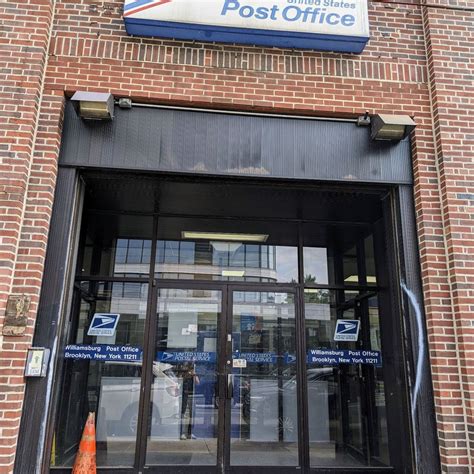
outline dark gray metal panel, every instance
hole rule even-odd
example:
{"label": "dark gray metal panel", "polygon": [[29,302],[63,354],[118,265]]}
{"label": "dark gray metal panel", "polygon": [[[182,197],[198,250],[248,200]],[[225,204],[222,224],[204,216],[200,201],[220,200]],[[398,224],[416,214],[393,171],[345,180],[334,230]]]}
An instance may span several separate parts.
{"label": "dark gray metal panel", "polygon": [[400,186],[395,190],[396,212],[399,220],[395,224],[398,235],[399,246],[398,253],[400,260],[400,291],[405,324],[408,359],[411,390],[411,404],[412,426],[417,473],[426,474],[441,472],[432,381],[431,374],[431,367],[427,342],[427,333],[420,268],[419,252],[416,228],[413,190],[411,186]]}
{"label": "dark gray metal panel", "polygon": [[370,141],[370,129],[357,127],[354,123],[274,117],[135,107],[131,110],[122,110],[116,106],[114,122],[86,122],[77,117],[70,102],[66,108],[66,115],[60,162],[64,165],[118,169],[248,176],[404,184],[411,184],[412,178],[409,140],[398,143]]}
{"label": "dark gray metal panel", "polygon": [[71,269],[77,250],[73,246],[74,229],[81,226],[73,220],[79,215],[78,189],[79,181],[76,169],[70,168],[60,168],[58,174],[53,211],[45,263],[44,276],[36,323],[33,345],[52,349],[48,373],[45,378],[27,379],[21,424],[17,446],[14,472],[20,474],[40,472],[46,472],[46,468],[40,468],[44,458],[49,459],[51,437],[46,434],[48,427],[47,423],[51,405],[51,393],[55,391],[53,383],[59,343],[58,338],[65,320],[60,318],[66,311],[68,291],[72,274]]}

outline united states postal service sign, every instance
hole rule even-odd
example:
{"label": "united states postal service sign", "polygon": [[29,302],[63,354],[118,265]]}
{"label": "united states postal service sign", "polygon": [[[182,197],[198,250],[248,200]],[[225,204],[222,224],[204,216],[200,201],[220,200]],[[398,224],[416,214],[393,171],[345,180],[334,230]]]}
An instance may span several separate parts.
{"label": "united states postal service sign", "polygon": [[369,39],[369,30],[367,0],[125,0],[124,9],[124,20],[128,34],[139,36],[152,36],[213,42],[239,43],[281,47],[357,53],[361,53]]}

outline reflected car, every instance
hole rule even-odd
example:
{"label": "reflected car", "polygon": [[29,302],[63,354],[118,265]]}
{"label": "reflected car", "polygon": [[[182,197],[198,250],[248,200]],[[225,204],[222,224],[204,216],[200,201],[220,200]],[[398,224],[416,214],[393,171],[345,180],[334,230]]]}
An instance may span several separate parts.
{"label": "reflected car", "polygon": [[[97,441],[104,441],[109,437],[135,437],[137,430],[141,377],[111,377],[105,376],[101,378],[97,427]],[[151,409],[149,423],[151,436],[176,438],[179,434],[179,425],[181,402],[181,385],[179,380],[175,375],[170,364],[154,361],[153,366],[154,379],[151,388]]]}
{"label": "reflected car", "polygon": [[[249,439],[257,441],[278,441],[280,428],[283,433],[283,440],[289,442],[296,441],[298,432],[297,397],[297,380],[293,370],[283,370],[281,373],[282,383],[278,388],[278,372],[272,372],[264,376],[259,375],[240,377],[234,377],[234,396],[239,391],[242,419],[248,425]],[[323,367],[307,369],[307,377],[309,416],[313,419],[310,435],[310,441],[329,441],[329,423],[330,417],[329,406],[336,393],[336,386],[332,379],[334,368]]]}

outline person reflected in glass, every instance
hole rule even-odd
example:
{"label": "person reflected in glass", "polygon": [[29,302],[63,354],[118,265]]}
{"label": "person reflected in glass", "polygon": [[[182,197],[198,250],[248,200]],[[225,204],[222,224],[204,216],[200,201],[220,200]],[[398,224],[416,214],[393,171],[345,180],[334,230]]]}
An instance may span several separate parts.
{"label": "person reflected in glass", "polygon": [[190,362],[185,362],[178,373],[182,379],[182,396],[181,419],[180,437],[183,441],[192,437],[193,413],[193,397],[195,384],[199,384],[200,382],[199,378],[195,371],[194,364]]}

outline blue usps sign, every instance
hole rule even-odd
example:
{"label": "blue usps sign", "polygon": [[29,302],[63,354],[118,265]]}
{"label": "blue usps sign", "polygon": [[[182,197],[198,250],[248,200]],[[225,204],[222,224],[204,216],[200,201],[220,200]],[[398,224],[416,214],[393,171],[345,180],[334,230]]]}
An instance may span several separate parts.
{"label": "blue usps sign", "polygon": [[142,362],[142,350],[140,347],[130,346],[111,345],[101,344],[93,344],[89,345],[83,344],[72,344],[66,346],[64,350],[64,356],[66,359],[99,361],[104,362]]}
{"label": "blue usps sign", "polygon": [[184,351],[169,352],[165,351],[159,351],[157,354],[157,360],[161,362],[176,363],[187,362],[210,363],[214,363],[216,360],[216,353],[214,352],[200,351],[202,352]]}
{"label": "blue usps sign", "polygon": [[356,320],[351,320],[341,319],[337,321],[334,336],[334,341],[357,341],[360,327],[360,321]]}
{"label": "blue usps sign", "polygon": [[382,364],[382,359],[380,351],[364,350],[359,350],[325,349],[309,349],[307,355],[307,362],[311,364],[328,365],[348,364],[353,365],[359,364],[374,365],[380,367]]}
{"label": "blue usps sign", "polygon": [[241,331],[254,331],[256,328],[256,323],[257,319],[255,315],[250,315],[242,314],[241,317]]}
{"label": "blue usps sign", "polygon": [[91,322],[89,329],[87,333],[90,336],[114,336],[119,320],[120,316],[119,314],[101,313],[95,313]]}
{"label": "blue usps sign", "polygon": [[233,359],[245,359],[249,363],[272,364],[276,363],[277,359],[277,355],[272,352],[252,353],[254,352],[237,352],[237,351],[233,353]]}

